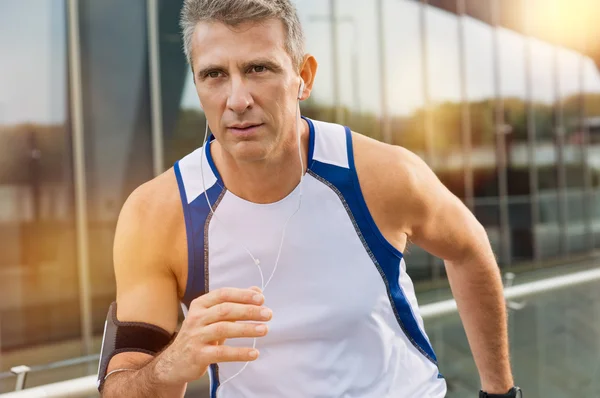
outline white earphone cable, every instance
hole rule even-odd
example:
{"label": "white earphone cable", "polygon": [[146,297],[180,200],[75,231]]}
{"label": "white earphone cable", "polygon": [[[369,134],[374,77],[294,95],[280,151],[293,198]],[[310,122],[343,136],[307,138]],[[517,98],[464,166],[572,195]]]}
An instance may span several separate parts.
{"label": "white earphone cable", "polygon": [[[281,254],[286,231],[290,220],[294,217],[300,209],[302,201],[303,188],[302,184],[305,172],[302,152],[300,128],[300,107],[298,102],[296,108],[296,127],[297,143],[301,172],[300,170],[299,196],[298,205],[293,213],[287,219],[284,225],[279,245],[278,252],[273,270],[265,284],[264,275],[259,261],[243,243],[239,243],[248,254],[257,268],[259,272],[261,280],[261,289],[263,294],[273,277],[278,266]],[[208,121],[205,115],[206,120],[205,125],[205,134],[201,150],[200,163],[200,171],[203,191],[208,206],[211,212],[212,217],[220,223],[225,225],[217,216],[209,200],[205,184],[203,164],[204,162],[204,150],[210,150],[207,145],[208,133]],[[217,390],[217,395],[222,386],[236,377],[244,371],[250,362],[246,362],[242,368],[235,374],[218,385]],[[254,338],[252,348],[255,349],[257,340],[258,339]],[[298,98],[300,94],[304,86],[302,83]]]}

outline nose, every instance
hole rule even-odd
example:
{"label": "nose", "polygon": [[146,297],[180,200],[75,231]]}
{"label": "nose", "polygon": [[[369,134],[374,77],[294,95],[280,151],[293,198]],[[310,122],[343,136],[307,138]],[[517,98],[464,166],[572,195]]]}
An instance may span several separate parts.
{"label": "nose", "polygon": [[228,108],[237,114],[242,114],[251,107],[253,103],[253,99],[246,82],[242,79],[232,79],[231,84],[231,89],[230,94],[228,98],[227,105]]}

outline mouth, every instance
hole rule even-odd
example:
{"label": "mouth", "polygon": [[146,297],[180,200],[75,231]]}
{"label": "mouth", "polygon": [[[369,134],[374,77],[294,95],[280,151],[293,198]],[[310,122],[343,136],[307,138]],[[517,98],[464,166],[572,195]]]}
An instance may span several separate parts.
{"label": "mouth", "polygon": [[248,135],[253,133],[264,124],[261,123],[259,124],[244,123],[246,124],[238,124],[229,126],[228,129],[231,132],[237,135]]}

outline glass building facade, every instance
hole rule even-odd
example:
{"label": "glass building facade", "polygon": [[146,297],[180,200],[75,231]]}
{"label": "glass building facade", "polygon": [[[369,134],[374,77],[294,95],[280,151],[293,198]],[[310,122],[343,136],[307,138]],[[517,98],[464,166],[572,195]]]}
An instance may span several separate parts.
{"label": "glass building facade", "polygon": [[[201,144],[205,118],[199,107],[190,70],[184,58],[178,22],[182,0],[13,0],[0,3],[0,272],[0,373],[25,362],[32,365],[97,353],[108,306],[116,297],[111,248],[119,210],[131,191]],[[600,246],[600,66],[591,56],[528,35],[537,18],[524,8],[511,11],[519,30],[501,25],[502,11],[497,0],[474,1],[460,0],[422,2],[411,0],[295,0],[307,39],[306,48],[320,63],[313,94],[301,107],[304,116],[347,125],[358,132],[414,151],[430,165],[442,182],[470,208],[486,229],[503,272],[538,268],[587,256]],[[408,270],[421,293],[446,284],[443,262],[411,244],[406,251]],[[0,379],[0,393],[13,388]],[[33,376],[33,384],[54,379]],[[69,376],[86,374],[82,369]]]}

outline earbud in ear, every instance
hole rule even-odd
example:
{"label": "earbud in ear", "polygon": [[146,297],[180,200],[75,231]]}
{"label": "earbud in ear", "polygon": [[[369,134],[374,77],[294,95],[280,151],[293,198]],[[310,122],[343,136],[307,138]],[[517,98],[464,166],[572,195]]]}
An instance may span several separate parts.
{"label": "earbud in ear", "polygon": [[301,79],[301,83],[299,89],[297,97],[299,99],[301,99],[305,86],[305,83],[303,79]]}

